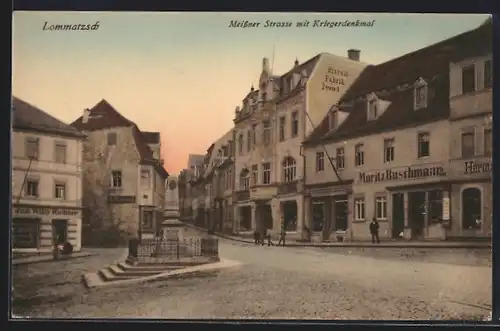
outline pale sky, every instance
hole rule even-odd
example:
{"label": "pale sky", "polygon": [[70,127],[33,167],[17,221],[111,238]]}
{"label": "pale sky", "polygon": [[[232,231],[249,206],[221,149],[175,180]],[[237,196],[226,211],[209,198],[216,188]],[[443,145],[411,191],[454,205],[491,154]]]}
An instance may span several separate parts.
{"label": "pale sky", "polygon": [[[275,74],[282,74],[291,69],[296,57],[301,63],[322,52],[345,56],[349,48],[361,49],[361,61],[376,64],[418,49],[476,27],[489,16],[480,14],[394,14],[268,13],[242,13],[80,12],[15,12],[13,16],[13,94],[69,124],[81,115],[83,109],[91,107],[104,98],[127,118],[137,123],[141,130],[162,132],[162,151],[166,169],[174,175],[187,166],[187,154],[204,154],[211,143],[220,137],[232,127],[235,108],[258,80],[263,56],[271,59]],[[317,19],[335,21],[353,20],[376,21],[373,27],[296,28],[228,28],[230,20],[267,21],[313,21]],[[99,29],[92,31],[43,31],[44,24],[93,24],[98,21]]]}

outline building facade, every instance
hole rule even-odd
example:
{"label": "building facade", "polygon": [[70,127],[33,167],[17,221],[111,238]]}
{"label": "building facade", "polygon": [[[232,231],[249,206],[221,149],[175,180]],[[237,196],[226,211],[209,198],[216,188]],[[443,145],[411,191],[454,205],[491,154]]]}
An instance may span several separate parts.
{"label": "building facade", "polygon": [[322,53],[301,64],[297,60],[290,71],[278,77],[271,72],[268,59],[264,58],[259,83],[257,90],[252,87],[248,95],[244,98],[242,107],[237,107],[235,114],[234,138],[235,144],[233,213],[235,223],[234,228],[243,235],[256,230],[261,231],[264,227],[278,233],[283,225],[291,236],[301,236],[303,227],[303,198],[304,164],[301,148],[301,143],[328,111],[329,107],[338,101],[340,97],[353,83],[366,65],[359,61],[359,51],[349,50],[349,58]]}
{"label": "building facade", "polygon": [[82,149],[84,136],[76,129],[59,121],[36,107],[14,97],[13,102],[12,170],[12,251],[28,252],[51,252],[53,245],[68,242],[72,244],[74,251],[80,251],[82,246]]}
{"label": "building facade", "polygon": [[[488,27],[481,27],[455,37],[379,65],[366,68],[357,81],[338,103],[330,111],[304,144],[306,164],[306,191],[305,216],[307,225],[312,231],[312,240],[335,240],[341,237],[350,240],[370,240],[369,222],[375,218],[380,223],[380,237],[388,239],[445,239],[455,236],[486,236],[491,220],[491,160],[488,156],[491,152],[491,128],[488,119],[491,114],[491,89],[489,85],[488,62],[488,39]],[[470,70],[472,62],[475,73],[469,74],[475,85],[463,92],[463,77],[464,66]],[[461,55],[478,41],[482,41],[481,56]]]}
{"label": "building facade", "polygon": [[190,154],[188,157],[188,161],[187,168],[183,169],[179,175],[179,205],[181,217],[182,219],[190,221],[194,221],[193,197],[198,196],[196,190],[198,189],[192,184],[196,181],[194,180],[199,177],[202,170],[205,157],[204,155]]}
{"label": "building facade", "polygon": [[102,100],[91,109],[85,109],[82,116],[71,124],[85,133],[83,165],[84,171],[84,189],[83,198],[85,207],[84,220],[84,238],[91,244],[103,245],[119,243],[131,237],[137,237],[143,239],[153,238],[160,229],[163,219],[165,199],[165,181],[169,174],[162,167],[160,159],[156,159],[147,143],[155,144],[159,143],[159,138],[156,142],[146,139],[135,123],[125,118],[106,101]]}

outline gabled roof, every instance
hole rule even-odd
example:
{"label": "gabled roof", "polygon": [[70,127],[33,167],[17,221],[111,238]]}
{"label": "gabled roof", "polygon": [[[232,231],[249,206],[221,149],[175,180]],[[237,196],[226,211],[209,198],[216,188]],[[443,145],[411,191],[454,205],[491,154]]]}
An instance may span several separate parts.
{"label": "gabled roof", "polygon": [[141,159],[141,164],[145,164],[152,165],[155,169],[162,177],[167,178],[169,173],[159,164],[159,160],[154,159],[152,150],[148,147],[147,143],[144,139],[143,132],[141,132],[136,124],[123,116],[112,106],[105,100],[103,99],[89,110],[89,119],[87,123],[83,123],[81,117],[74,121],[71,125],[83,131],[94,131],[116,127],[132,127],[132,132],[137,150]]}
{"label": "gabled roof", "polygon": [[205,157],[204,155],[190,154],[189,153],[188,160],[188,169],[190,169],[192,167],[197,166],[203,164],[204,159]]}
{"label": "gabled roof", "polygon": [[73,127],[55,118],[44,111],[14,96],[12,102],[13,125],[13,129],[22,130],[30,130],[48,133],[57,135],[81,138],[85,137],[82,133]]}
{"label": "gabled roof", "polygon": [[158,132],[153,132],[141,131],[141,135],[143,140],[148,144],[159,144],[160,142],[160,133]]}
{"label": "gabled roof", "polygon": [[[349,113],[348,118],[335,130],[329,133],[328,114],[304,142],[304,144],[314,144],[323,141],[333,141],[371,134],[443,119],[449,117],[449,65],[453,58],[461,54],[475,44],[479,49],[479,43],[489,45],[491,50],[491,28],[486,25],[443,41],[378,65],[366,67],[338,103],[339,109]],[[390,101],[390,105],[380,117],[373,121],[367,121],[367,105],[364,97],[373,92],[383,100]],[[429,95],[428,108],[415,111],[413,107],[413,85],[421,77],[428,83]],[[489,47],[482,45],[481,49]]]}

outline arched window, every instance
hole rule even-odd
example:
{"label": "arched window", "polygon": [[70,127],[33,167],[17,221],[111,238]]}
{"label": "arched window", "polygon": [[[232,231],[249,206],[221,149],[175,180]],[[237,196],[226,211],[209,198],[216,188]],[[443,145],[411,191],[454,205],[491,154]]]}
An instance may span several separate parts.
{"label": "arched window", "polygon": [[283,161],[283,178],[284,182],[287,182],[294,181],[296,177],[296,163],[294,158],[290,157],[286,157]]}
{"label": "arched window", "polygon": [[242,155],[243,153],[244,142],[244,138],[243,134],[240,134],[238,138],[238,149],[239,155]]}
{"label": "arched window", "polygon": [[476,229],[481,228],[481,222],[482,224],[481,216],[482,206],[481,191],[477,188],[467,188],[462,191],[462,229]]}
{"label": "arched window", "polygon": [[242,170],[240,174],[240,189],[243,190],[248,190],[249,188],[249,184],[250,174],[249,170],[245,168],[245,169]]}

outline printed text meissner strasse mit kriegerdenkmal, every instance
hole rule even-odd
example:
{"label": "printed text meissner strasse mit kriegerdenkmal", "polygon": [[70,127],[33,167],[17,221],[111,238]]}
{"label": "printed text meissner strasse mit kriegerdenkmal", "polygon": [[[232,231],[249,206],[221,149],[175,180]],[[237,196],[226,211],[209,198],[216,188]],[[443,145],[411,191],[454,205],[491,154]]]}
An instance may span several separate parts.
{"label": "printed text meissner strasse mit kriegerdenkmal", "polygon": [[228,27],[233,28],[255,28],[262,27],[266,28],[271,27],[279,28],[302,27],[325,28],[348,27],[373,27],[375,23],[375,20],[370,21],[354,20],[335,21],[323,20],[306,20],[294,22],[290,21],[278,21],[266,20],[265,22],[242,20],[231,20]]}
{"label": "printed text meissner strasse mit kriegerdenkmal", "polygon": [[93,24],[49,24],[46,20],[42,28],[43,31],[94,31],[99,29],[99,21],[98,21]]}

